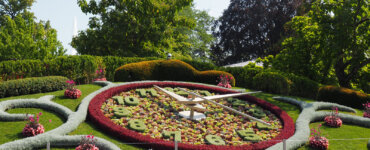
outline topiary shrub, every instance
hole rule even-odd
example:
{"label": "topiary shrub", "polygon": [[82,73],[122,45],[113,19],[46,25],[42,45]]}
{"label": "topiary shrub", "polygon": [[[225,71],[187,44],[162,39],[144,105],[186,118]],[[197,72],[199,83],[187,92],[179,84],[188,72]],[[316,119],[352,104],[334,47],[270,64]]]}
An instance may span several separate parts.
{"label": "topiary shrub", "polygon": [[320,88],[319,89],[317,97],[318,100],[321,101],[331,102],[340,104],[356,108],[361,109],[363,108],[362,104],[367,103],[365,102],[370,101],[370,96],[367,94],[357,91],[346,88],[345,88],[334,86],[328,85],[330,86],[324,86]]}
{"label": "topiary shrub", "polygon": [[137,63],[133,63],[124,65],[116,69],[114,81],[118,82],[121,81],[126,82],[126,81],[149,80],[161,80],[184,81],[201,82],[203,83],[216,84],[219,76],[221,75],[225,75],[233,77],[231,81],[231,85],[235,87],[235,78],[229,73],[221,71],[209,70],[211,71],[199,71],[194,68],[188,64],[182,61],[178,60],[155,60],[151,61],[145,61]]}
{"label": "topiary shrub", "polygon": [[0,72],[2,80],[6,81],[7,80],[16,79],[17,77],[17,75],[19,79],[21,75],[22,78],[31,77],[36,77],[45,75],[46,67],[44,63],[40,60],[19,60],[15,61],[11,60],[12,61],[4,61],[0,62]]}
{"label": "topiary shrub", "polygon": [[105,77],[106,75],[107,80],[112,81],[114,80],[114,74],[116,69],[121,66],[126,64],[138,62],[144,61],[155,60],[159,59],[161,58],[151,57],[126,57],[108,56],[104,56],[103,58],[103,62],[105,65],[106,72]]}
{"label": "topiary shrub", "polygon": [[290,91],[291,82],[289,79],[282,75],[276,72],[262,72],[258,74],[253,78],[253,85],[257,90],[261,90],[267,92],[277,94],[281,94],[288,95]]}
{"label": "topiary shrub", "polygon": [[6,97],[22,95],[33,94],[33,93],[48,92],[60,90],[64,89],[66,86],[66,81],[69,80],[65,77],[57,76],[49,76],[45,77],[38,77],[21,79],[15,80],[11,80],[3,82],[0,82],[0,97]]}
{"label": "topiary shrub", "polygon": [[238,82],[237,81],[236,86],[245,88],[254,89],[255,89],[253,86],[253,77],[257,75],[259,73],[263,71],[263,69],[261,68],[256,68],[238,67],[226,67],[228,68],[224,68],[220,70],[228,72],[230,73],[235,77]]}

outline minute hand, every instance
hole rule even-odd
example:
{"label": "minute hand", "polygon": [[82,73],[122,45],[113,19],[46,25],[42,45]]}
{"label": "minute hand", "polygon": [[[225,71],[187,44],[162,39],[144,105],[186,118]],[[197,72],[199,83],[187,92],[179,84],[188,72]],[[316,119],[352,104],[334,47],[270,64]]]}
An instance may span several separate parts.
{"label": "minute hand", "polygon": [[160,86],[154,85],[153,85],[155,88],[165,93],[171,97],[179,101],[190,101],[188,99],[175,93],[169,91],[159,87]]}
{"label": "minute hand", "polygon": [[[187,91],[185,89],[179,88],[179,90],[186,92],[192,95],[197,96],[197,97],[212,103],[217,105],[223,108],[233,112],[247,118],[257,121],[266,125],[271,126],[271,124],[267,123],[262,120],[246,114],[229,107],[226,106],[218,103],[214,101],[210,100],[205,97],[199,95],[193,92]],[[242,93],[237,93],[240,94]]]}

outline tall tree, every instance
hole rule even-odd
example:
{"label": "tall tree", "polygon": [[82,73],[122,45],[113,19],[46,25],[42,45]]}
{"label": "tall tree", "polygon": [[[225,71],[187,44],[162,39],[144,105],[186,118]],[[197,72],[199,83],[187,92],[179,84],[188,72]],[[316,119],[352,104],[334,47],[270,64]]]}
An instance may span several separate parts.
{"label": "tall tree", "polygon": [[23,13],[27,11],[32,5],[35,1],[36,0],[0,0],[0,16],[2,16],[2,18],[0,18],[0,25],[3,24],[1,23],[7,19],[3,16],[7,15],[11,17],[13,20],[19,13]]}
{"label": "tall tree", "polygon": [[90,18],[89,27],[86,31],[80,32],[78,36],[73,39],[71,45],[81,54],[99,55],[132,56],[156,56],[162,57],[169,52],[176,56],[184,55],[189,56],[189,48],[191,44],[186,41],[188,37],[179,32],[175,32],[175,28],[180,26],[188,28],[194,28],[195,22],[184,17],[176,15],[181,9],[191,4],[192,0],[127,0],[123,1],[109,0],[102,0],[100,1],[90,0],[89,4],[86,0],[78,0],[78,3],[84,13],[90,13],[97,16]]}
{"label": "tall tree", "polygon": [[214,39],[215,39],[211,33],[211,28],[214,23],[214,18],[208,15],[209,14],[205,11],[198,10],[193,7],[193,6],[190,6],[186,7],[177,14],[180,16],[184,16],[195,21],[196,26],[193,29],[185,27],[180,27],[176,28],[176,30],[189,37],[187,41],[191,44],[190,49],[190,54],[193,59],[198,59],[204,61],[209,60],[210,52],[210,47],[212,43],[213,45]]}
{"label": "tall tree", "polygon": [[276,56],[276,60],[274,60],[275,66],[279,69],[299,74],[311,74],[311,79],[318,72],[323,73],[324,77],[332,72],[337,78],[340,86],[344,87],[351,88],[351,80],[355,79],[361,69],[370,63],[370,15],[369,4],[367,0],[340,0],[336,1],[328,0],[324,0],[314,2],[310,11],[307,16],[295,17],[290,24],[292,28],[295,32],[294,36],[286,39],[283,44],[285,48],[282,53]]}
{"label": "tall tree", "polygon": [[32,5],[33,0],[9,0],[7,1],[0,1],[0,7],[4,9],[0,9],[1,17],[0,15],[2,21],[0,27],[0,61],[6,60],[29,59],[45,59],[63,55],[65,51],[61,43],[57,39],[57,33],[55,29],[51,28],[49,21],[45,22],[44,21],[36,22],[35,19],[34,14],[27,11]]}
{"label": "tall tree", "polygon": [[301,5],[303,0],[231,0],[229,7],[224,12],[222,16],[217,21],[215,25],[215,30],[214,34],[217,39],[215,44],[212,48],[213,59],[219,64],[228,64],[237,62],[250,60],[259,57],[267,56],[269,54],[277,54],[277,52],[275,46],[278,46],[284,30],[283,25],[297,14],[297,8]]}

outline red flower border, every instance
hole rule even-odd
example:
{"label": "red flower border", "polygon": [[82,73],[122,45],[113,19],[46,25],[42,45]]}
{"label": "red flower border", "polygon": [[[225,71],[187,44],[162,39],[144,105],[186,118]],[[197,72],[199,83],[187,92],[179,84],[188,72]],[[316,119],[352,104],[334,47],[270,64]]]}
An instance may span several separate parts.
{"label": "red flower border", "polygon": [[[146,82],[144,83],[136,83],[128,84],[111,88],[100,93],[93,98],[90,103],[88,111],[89,115],[89,119],[102,129],[107,132],[127,142],[140,143],[147,143],[145,144],[140,144],[140,146],[148,148],[161,149],[174,149],[174,142],[151,138],[150,136],[146,135],[142,135],[136,132],[122,127],[113,123],[109,118],[105,117],[101,110],[101,106],[105,100],[121,92],[137,88],[148,88],[153,86],[151,85],[156,85],[162,87],[185,87],[191,89],[201,89],[219,93],[238,93],[231,90],[203,85],[189,83],[167,82]],[[178,148],[187,150],[224,149],[265,149],[279,142],[280,140],[289,138],[293,135],[295,131],[295,127],[294,123],[292,119],[286,112],[282,110],[278,107],[265,101],[252,96],[247,95],[239,98],[257,104],[265,109],[269,110],[281,119],[283,123],[283,128],[281,131],[281,133],[274,138],[268,141],[264,141],[248,145],[234,146],[226,146],[204,145],[197,145],[178,143]]]}

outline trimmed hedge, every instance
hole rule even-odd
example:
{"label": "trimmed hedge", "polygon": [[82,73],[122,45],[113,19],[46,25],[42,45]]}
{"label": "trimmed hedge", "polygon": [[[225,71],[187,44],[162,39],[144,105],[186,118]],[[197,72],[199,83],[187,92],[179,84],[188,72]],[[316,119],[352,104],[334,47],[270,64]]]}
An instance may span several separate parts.
{"label": "trimmed hedge", "polygon": [[[111,134],[121,139],[125,139],[125,142],[134,142],[147,143],[140,145],[147,148],[158,149],[174,149],[174,142],[165,140],[152,138],[149,136],[145,136],[129,129],[120,126],[112,122],[109,118],[105,117],[101,110],[101,106],[105,101],[107,99],[123,91],[140,88],[147,88],[156,85],[163,87],[177,87],[194,88],[202,90],[206,90],[223,94],[230,93],[238,93],[235,91],[215,86],[208,86],[199,84],[179,82],[135,82],[133,83],[124,83],[106,90],[100,93],[93,98],[90,103],[88,111],[91,119],[94,123],[102,129]],[[263,141],[256,143],[246,145],[234,146],[227,146],[205,145],[198,145],[179,143],[178,146],[179,149],[189,150],[210,149],[265,149],[277,143],[283,139],[286,139],[290,137],[294,134],[295,128],[293,120],[289,116],[286,112],[282,110],[278,107],[265,101],[249,95],[240,97],[240,99],[256,104],[268,110],[272,113],[276,115],[283,123],[283,128],[280,133],[274,138],[267,141]]]}
{"label": "trimmed hedge", "polygon": [[145,61],[137,63],[133,63],[124,65],[116,69],[114,80],[116,82],[122,81],[126,82],[128,81],[151,80],[161,80],[184,81],[188,81],[205,83],[214,84],[218,84],[218,79],[220,75],[225,75],[233,77],[231,81],[231,85],[235,87],[235,79],[232,74],[226,72],[213,70],[207,71],[199,71],[194,68],[190,65],[182,61],[178,60],[154,60],[152,61]]}
{"label": "trimmed hedge", "polygon": [[291,95],[315,99],[317,96],[318,91],[321,85],[317,82],[316,82],[305,77],[299,76],[292,74],[287,74],[286,77],[290,80],[291,80],[292,85],[291,83],[290,91],[289,95]]}
{"label": "trimmed hedge", "polygon": [[0,62],[0,73],[2,77],[2,80],[6,81],[7,80],[10,78],[10,79],[14,79],[17,77],[13,77],[17,75],[22,75],[23,78],[30,77],[35,77],[47,75],[45,73],[45,63],[40,60],[18,60],[16,61],[4,61]]}
{"label": "trimmed hedge", "polygon": [[319,101],[323,101],[332,102],[348,106],[360,109],[364,109],[363,108],[362,104],[367,103],[365,102],[370,101],[370,96],[367,94],[357,91],[346,88],[339,87],[328,85],[330,86],[324,86],[319,89],[318,93],[317,98]]}
{"label": "trimmed hedge", "polygon": [[192,60],[184,59],[181,61],[183,61],[194,67],[196,69],[200,71],[211,70],[218,70],[218,67],[215,65],[211,63],[198,61],[196,60]]}
{"label": "trimmed hedge", "polygon": [[104,63],[106,68],[105,69],[106,73],[105,76],[109,81],[113,81],[114,77],[115,70],[119,67],[126,64],[138,62],[144,61],[155,60],[159,59],[160,58],[152,57],[142,57],[144,58],[138,57],[123,57],[109,56],[105,56],[103,57],[103,61]]}
{"label": "trimmed hedge", "polygon": [[263,69],[259,68],[255,68],[237,67],[226,67],[228,68],[223,68],[220,70],[225,71],[231,73],[235,77],[238,82],[237,81],[236,86],[241,87],[247,88],[250,89],[255,89],[255,87],[253,85],[253,77],[257,75],[259,73],[263,71]]}
{"label": "trimmed hedge", "polygon": [[288,95],[290,91],[291,81],[286,77],[276,72],[262,72],[253,77],[253,86],[258,90],[260,90],[271,93]]}
{"label": "trimmed hedge", "polygon": [[43,92],[43,93],[48,92],[60,90],[64,89],[66,86],[66,82],[69,78],[58,76],[49,76],[45,77],[38,77],[21,79],[15,80],[11,80],[3,82],[0,82],[0,97],[6,97],[13,96],[24,95]]}

